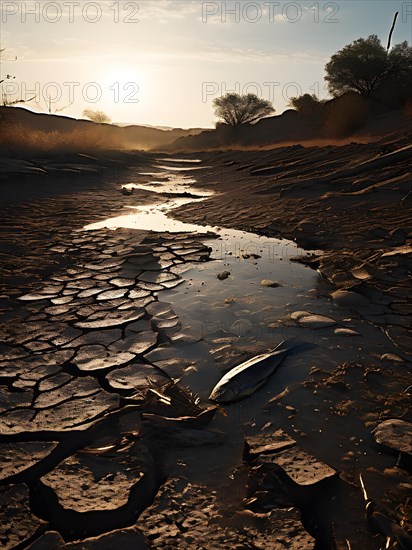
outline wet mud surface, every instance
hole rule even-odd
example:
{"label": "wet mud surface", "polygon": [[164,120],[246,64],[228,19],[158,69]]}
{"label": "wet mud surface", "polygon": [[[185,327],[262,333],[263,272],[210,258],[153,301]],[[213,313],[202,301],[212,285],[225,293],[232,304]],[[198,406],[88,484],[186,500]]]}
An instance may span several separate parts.
{"label": "wet mud surface", "polygon": [[[395,534],[410,532],[410,446],[410,355],[407,298],[409,245],[403,217],[375,239],[352,241],[341,225],[338,239],[328,226],[321,235],[317,219],[297,223],[303,199],[288,203],[288,233],[264,203],[242,204],[232,189],[255,181],[250,169],[238,182],[233,176],[242,164],[233,152],[221,159],[208,155],[177,160],[152,157],[138,158],[133,165],[79,186],[63,184],[36,197],[8,197],[3,186],[16,175],[3,179],[1,288],[0,435],[2,514],[0,540],[4,548],[315,548],[382,548],[388,537],[393,548],[402,548]],[[290,337],[312,343],[312,349],[288,356],[266,385],[243,401],[223,408],[206,401],[212,388],[230,368]],[[137,206],[143,216],[170,214],[203,229],[156,226],[131,218]],[[382,508],[392,530],[385,535],[366,513],[360,473],[369,497]],[[104,220],[121,216],[124,227],[109,230]],[[296,237],[301,249],[277,238],[282,234]],[[393,177],[405,178],[406,169],[401,160]],[[272,179],[259,184],[259,196],[271,188]],[[211,198],[193,199],[205,190],[216,192]],[[382,211],[381,224],[393,218]],[[298,155],[291,149],[275,154]],[[317,208],[310,196],[307,208]],[[393,418],[406,424],[384,423]],[[318,250],[310,256],[302,248]]]}

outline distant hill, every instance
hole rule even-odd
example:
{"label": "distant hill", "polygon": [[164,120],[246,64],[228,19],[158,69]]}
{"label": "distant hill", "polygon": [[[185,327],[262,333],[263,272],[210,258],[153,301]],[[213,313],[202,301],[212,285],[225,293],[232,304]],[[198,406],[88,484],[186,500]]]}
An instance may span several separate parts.
{"label": "distant hill", "polygon": [[[89,134],[94,131],[98,131],[100,135],[104,136],[104,141],[109,147],[111,142],[114,148],[137,149],[147,150],[169,144],[182,137],[193,136],[202,132],[202,128],[197,128],[184,130],[179,128],[167,130],[150,127],[135,125],[120,126],[109,124],[97,124],[91,121],[78,119],[60,115],[36,113],[21,107],[10,107],[0,106],[0,119],[2,123],[4,133],[12,132],[17,126],[21,132],[34,132],[67,134],[82,133]],[[7,142],[7,136],[2,141],[3,147]]]}
{"label": "distant hill", "polygon": [[278,144],[290,144],[306,142],[317,140],[339,140],[349,138],[360,132],[371,132],[381,134],[398,127],[411,125],[412,121],[406,110],[391,110],[384,104],[378,101],[364,99],[359,94],[349,93],[328,101],[318,110],[314,113],[301,113],[291,109],[284,112],[280,115],[264,118],[254,124],[247,124],[234,128],[225,124],[221,124],[215,129],[207,130],[192,136],[183,136],[179,138],[172,144],[161,149],[167,151],[204,151],[208,150],[259,147],[265,147]]}
{"label": "distant hill", "polygon": [[[181,128],[176,128],[168,126],[150,125],[152,124],[133,124],[136,126],[150,128],[152,128],[164,131],[170,131],[178,129],[181,130]],[[112,122],[111,124],[116,126],[123,127],[130,126],[131,124],[130,123],[118,122]],[[204,129],[206,128],[193,128],[189,130],[192,132],[197,130],[202,131],[206,130]]]}
{"label": "distant hill", "polygon": [[20,107],[0,107],[0,119],[2,126],[0,137],[0,144],[3,154],[15,154],[36,155],[43,152],[54,154],[67,152],[88,153],[98,150],[118,149],[125,150],[146,150],[168,152],[180,152],[269,147],[281,144],[291,144],[348,139],[358,135],[380,135],[412,124],[411,109],[390,110],[387,106],[376,100],[366,100],[354,92],[329,101],[313,113],[302,113],[289,109],[280,115],[262,119],[255,124],[246,124],[236,128],[221,123],[216,129],[205,130],[200,128],[186,129],[175,128],[166,130],[153,127],[134,125],[121,126],[109,124],[98,124],[88,120],[80,120],[66,116],[36,113]]}

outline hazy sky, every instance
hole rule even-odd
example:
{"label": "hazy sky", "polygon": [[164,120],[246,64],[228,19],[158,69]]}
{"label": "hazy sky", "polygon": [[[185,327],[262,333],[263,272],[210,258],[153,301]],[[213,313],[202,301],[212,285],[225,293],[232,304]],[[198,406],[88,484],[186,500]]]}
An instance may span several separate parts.
{"label": "hazy sky", "polygon": [[412,1],[391,0],[283,2],[262,1],[138,0],[134,2],[109,0],[97,2],[79,1],[2,1],[1,46],[7,50],[2,54],[1,75],[11,74],[17,77],[8,87],[9,97],[37,97],[27,105],[36,110],[47,112],[50,96],[52,111],[80,118],[84,109],[103,110],[113,121],[183,127],[214,126],[213,99],[229,91],[251,92],[273,101],[277,114],[285,110],[289,98],[307,92],[327,97],[324,81],[324,66],[332,54],[357,38],[377,34],[385,45],[395,11],[400,11],[392,42],[412,41]]}

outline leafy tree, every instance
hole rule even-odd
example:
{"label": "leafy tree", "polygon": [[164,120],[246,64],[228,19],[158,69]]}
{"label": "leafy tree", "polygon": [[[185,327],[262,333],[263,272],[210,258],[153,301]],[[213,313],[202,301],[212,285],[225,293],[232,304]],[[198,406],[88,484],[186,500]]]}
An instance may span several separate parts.
{"label": "leafy tree", "polygon": [[215,115],[229,125],[235,127],[248,123],[252,124],[265,117],[275,112],[275,110],[270,101],[260,98],[254,94],[241,95],[234,93],[228,93],[225,95],[215,99],[213,103],[215,111]]}
{"label": "leafy tree", "polygon": [[328,83],[330,93],[337,96],[347,92],[355,91],[365,96],[371,96],[381,85],[390,81],[399,83],[405,79],[412,79],[412,50],[407,41],[396,45],[388,52],[382,45],[377,35],[371,35],[366,39],[361,38],[346,46],[331,57],[330,61],[325,66],[326,74],[325,79]]}
{"label": "leafy tree", "polygon": [[91,120],[96,123],[110,123],[111,119],[102,111],[94,111],[90,109],[87,109],[83,111],[83,115]]}
{"label": "leafy tree", "polygon": [[291,98],[289,102],[289,106],[297,111],[301,113],[310,115],[313,114],[317,114],[321,111],[324,101],[319,100],[315,94],[311,95],[307,93],[301,96]]}

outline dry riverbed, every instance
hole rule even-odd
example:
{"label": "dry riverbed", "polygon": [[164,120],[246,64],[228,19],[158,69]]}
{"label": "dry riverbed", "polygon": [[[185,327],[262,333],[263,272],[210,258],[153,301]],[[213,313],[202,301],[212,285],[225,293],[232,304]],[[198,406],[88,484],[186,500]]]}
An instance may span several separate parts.
{"label": "dry riverbed", "polygon": [[[387,181],[364,202],[356,193],[376,184],[373,166],[366,166],[368,181],[346,190],[347,172],[330,182],[305,187],[304,171],[321,180],[347,165],[358,150],[357,164],[380,157],[377,145],[306,150],[293,147],[269,152],[206,154],[177,161],[149,155],[99,159],[66,159],[64,169],[79,171],[64,181],[59,175],[59,163],[39,162],[37,169],[6,164],[2,185],[1,384],[0,438],[2,515],[0,541],[5,548],[296,548],[379,548],[385,544],[385,535],[370,532],[359,477],[361,473],[369,497],[391,512],[391,523],[408,532],[410,447],[399,448],[399,431],[410,441],[409,425],[383,425],[383,435],[375,438],[372,431],[386,419],[410,420],[410,357],[406,262],[411,255],[407,225],[409,168],[402,154],[390,159],[405,143],[390,141],[389,164],[375,168]],[[206,398],[224,371],[292,336],[311,342],[314,349],[290,356],[265,387],[242,402],[217,410]],[[141,217],[162,216],[182,200],[186,203],[172,215],[206,228],[176,226],[168,232],[139,220],[115,230],[89,224],[134,213],[129,207],[140,207]],[[301,247],[319,250],[311,257],[278,236],[296,237]],[[216,193],[201,200],[192,197],[200,191]]]}

